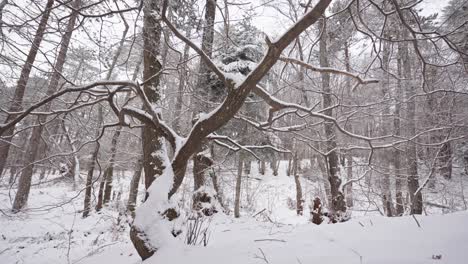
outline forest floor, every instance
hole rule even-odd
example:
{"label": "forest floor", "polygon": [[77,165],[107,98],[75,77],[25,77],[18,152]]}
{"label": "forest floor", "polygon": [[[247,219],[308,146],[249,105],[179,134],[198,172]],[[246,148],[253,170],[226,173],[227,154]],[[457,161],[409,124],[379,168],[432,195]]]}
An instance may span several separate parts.
{"label": "forest floor", "polygon": [[[272,176],[270,171],[266,176],[252,177],[244,188],[242,218],[234,219],[232,215],[219,214],[203,224],[209,229],[208,246],[188,246],[183,243],[183,236],[179,245],[160,249],[154,257],[145,262],[150,264],[171,263],[178,264],[195,263],[212,264],[243,263],[300,264],[325,263],[329,264],[378,263],[444,263],[465,264],[468,259],[468,211],[441,214],[441,209],[436,209],[427,216],[387,218],[380,215],[378,206],[379,200],[372,197],[372,191],[364,192],[359,188],[367,189],[362,186],[355,186],[356,202],[351,221],[339,224],[323,224],[319,226],[310,223],[307,205],[303,216],[298,216],[288,203],[295,195],[294,179],[285,175]],[[32,187],[27,210],[13,215],[10,210],[15,191],[4,186],[0,188],[0,264],[21,263],[34,264],[76,263],[87,264],[108,263],[117,264],[142,263],[129,238],[128,217],[121,213],[125,210],[126,192],[99,213],[94,212],[85,220],[80,216],[83,205],[83,189],[73,189],[68,183],[53,181]],[[309,201],[321,191],[318,182],[302,179],[305,200]],[[121,190],[128,190],[131,172],[124,177],[120,177],[115,185]],[[438,192],[424,195],[433,197],[434,203],[446,204],[452,201]],[[232,193],[224,193],[225,203],[232,207]],[[225,190],[234,189],[226,187],[232,183],[225,182]]]}

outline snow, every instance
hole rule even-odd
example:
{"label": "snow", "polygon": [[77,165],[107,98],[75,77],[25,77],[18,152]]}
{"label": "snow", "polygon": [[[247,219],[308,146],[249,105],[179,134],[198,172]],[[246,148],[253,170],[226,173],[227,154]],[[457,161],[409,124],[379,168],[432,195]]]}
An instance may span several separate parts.
{"label": "snow", "polygon": [[[82,220],[80,211],[83,207],[84,194],[82,190],[73,191],[71,186],[59,182],[52,185],[45,185],[31,190],[28,211],[16,214],[11,214],[11,205],[8,195],[8,191],[3,188],[0,193],[0,207],[3,212],[0,217],[0,263],[32,263],[39,264],[62,263],[71,263],[90,264],[103,259],[107,256],[112,256],[113,264],[133,263],[139,259],[128,237],[128,230],[123,219],[119,219],[118,211],[105,208],[100,214],[93,213],[91,217]],[[113,207],[123,206],[116,203]],[[119,186],[125,185],[118,181]],[[81,195],[75,196],[81,191]]]}
{"label": "snow", "polygon": [[[162,149],[156,153],[153,153],[161,158],[165,167],[161,176],[155,179],[147,191],[149,195],[147,200],[136,209],[135,218],[133,224],[138,230],[144,231],[148,240],[153,247],[160,248],[165,246],[174,245],[174,238],[171,233],[171,228],[168,223],[161,214],[169,208],[175,208],[175,203],[168,199],[168,194],[172,186],[174,179],[174,175],[164,142],[162,142]],[[163,141],[165,139],[159,139]]]}
{"label": "snow", "polygon": [[234,88],[238,88],[244,81],[247,77],[242,74],[238,72],[225,72],[223,73],[226,79],[232,81]]}
{"label": "snow", "polygon": [[[217,223],[212,224],[215,233],[208,247],[187,247],[183,250],[174,250],[170,248],[161,251],[145,263],[155,264],[162,263],[203,263],[207,264],[270,263],[374,263],[382,264],[387,263],[406,263],[410,264],[425,263],[465,263],[468,256],[468,230],[464,226],[468,217],[468,212],[462,212],[449,215],[424,217],[418,219],[422,227],[420,229],[412,217],[391,218],[373,217],[357,219],[341,224],[316,226],[311,224],[298,226],[290,225],[277,225],[269,223],[258,223],[251,219],[243,219],[234,221],[219,219]],[[441,255],[441,260],[432,260],[436,255]],[[263,258],[263,254],[263,250],[267,263]]]}
{"label": "snow", "polygon": [[[445,214],[427,207],[428,216],[416,216],[416,220],[411,216],[388,218],[379,215],[373,204],[365,200],[375,192],[365,185],[357,183],[353,185],[355,193],[355,206],[352,211],[352,219],[346,223],[315,225],[309,222],[309,203],[316,196],[321,196],[323,191],[317,181],[309,180],[317,171],[304,172],[301,182],[306,203],[303,216],[296,216],[295,210],[288,207],[288,199],[295,199],[295,186],[294,179],[285,175],[287,161],[281,161],[278,176],[274,176],[268,167],[265,175],[259,175],[257,163],[252,162],[250,176],[243,178],[241,218],[235,219],[232,215],[219,213],[210,220],[210,237],[207,247],[184,245],[184,235],[175,238],[169,233],[175,225],[184,225],[185,215],[180,216],[180,222],[170,223],[160,218],[158,212],[174,204],[180,197],[173,196],[174,201],[168,201],[167,192],[173,176],[170,168],[150,186],[150,199],[139,207],[135,224],[147,231],[153,244],[162,246],[153,257],[143,263],[148,264],[171,263],[177,264],[194,263],[212,264],[247,263],[327,263],[331,264],[354,263],[395,263],[422,264],[433,263],[464,264],[468,258],[468,211]],[[128,171],[121,177],[117,177],[114,182],[115,189],[122,192],[122,200],[114,200],[99,213],[94,212],[86,219],[81,218],[84,197],[82,189],[73,190],[71,184],[52,181],[32,187],[27,211],[12,215],[10,194],[14,198],[14,188],[10,191],[7,186],[0,185],[0,263],[23,263],[30,264],[69,263],[92,264],[103,263],[122,264],[142,263],[129,238],[129,216],[122,214],[132,173]],[[451,182],[445,182],[439,188],[450,188],[451,193],[423,191],[426,200],[441,204],[459,204],[460,194],[454,190],[464,178],[456,178]],[[234,175],[227,171],[217,175],[224,186],[224,202],[232,209]],[[179,191],[181,195],[187,195],[187,207],[192,194],[191,175],[187,175],[185,182]],[[140,183],[139,202],[144,195],[143,186]],[[5,176],[0,180],[2,184],[9,180]],[[361,175],[363,171],[355,171],[355,175]],[[40,175],[34,175],[35,184]],[[306,166],[307,162],[303,161],[301,166]],[[83,186],[81,181],[76,186]],[[370,198],[379,201],[375,196]]]}

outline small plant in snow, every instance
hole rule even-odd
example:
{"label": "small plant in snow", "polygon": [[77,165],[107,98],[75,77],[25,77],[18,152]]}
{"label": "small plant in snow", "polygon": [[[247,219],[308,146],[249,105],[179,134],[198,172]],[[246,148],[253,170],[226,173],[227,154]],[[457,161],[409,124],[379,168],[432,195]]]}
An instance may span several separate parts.
{"label": "small plant in snow", "polygon": [[185,243],[188,245],[200,245],[207,246],[210,236],[210,232],[209,232],[211,221],[210,217],[196,216],[188,219],[186,223],[186,232]]}

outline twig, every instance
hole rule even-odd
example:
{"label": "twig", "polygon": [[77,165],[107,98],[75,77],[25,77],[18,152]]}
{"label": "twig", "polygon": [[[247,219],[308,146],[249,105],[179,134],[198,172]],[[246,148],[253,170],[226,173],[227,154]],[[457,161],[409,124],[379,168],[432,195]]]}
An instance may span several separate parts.
{"label": "twig", "polygon": [[266,210],[266,208],[263,209],[251,217],[255,217],[260,214]]}
{"label": "twig", "polygon": [[421,226],[419,222],[413,213],[412,216],[417,224],[420,229],[421,227]]}
{"label": "twig", "polygon": [[282,242],[287,242],[286,240],[280,239],[257,239],[253,241],[256,242],[269,241]]}
{"label": "twig", "polygon": [[262,253],[262,257],[261,257],[257,255],[255,255],[255,258],[257,258],[261,259],[265,261],[265,263],[268,263],[269,264],[269,262],[264,253],[262,249],[260,248],[258,248],[261,253]]}

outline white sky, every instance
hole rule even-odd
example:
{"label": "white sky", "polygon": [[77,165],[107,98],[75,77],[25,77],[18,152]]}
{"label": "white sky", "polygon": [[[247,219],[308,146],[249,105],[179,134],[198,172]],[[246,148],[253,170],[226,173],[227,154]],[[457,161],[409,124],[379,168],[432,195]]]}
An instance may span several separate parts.
{"label": "white sky", "polygon": [[[256,9],[258,16],[254,20],[258,28],[270,35],[281,34],[281,32],[289,27],[292,23],[288,21],[281,15],[279,15],[277,11],[270,7],[261,7]],[[418,9],[422,9],[422,14],[426,16],[435,13],[441,14],[442,10],[447,4],[449,0],[424,0],[415,7]],[[249,1],[252,3],[261,2],[262,0]],[[284,2],[282,1],[275,1],[278,2]]]}

